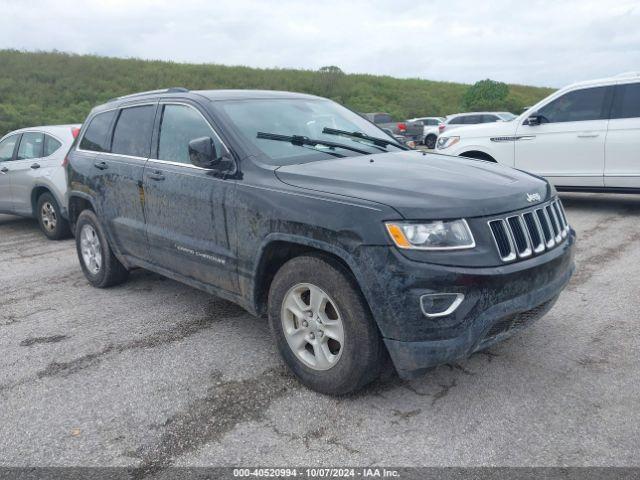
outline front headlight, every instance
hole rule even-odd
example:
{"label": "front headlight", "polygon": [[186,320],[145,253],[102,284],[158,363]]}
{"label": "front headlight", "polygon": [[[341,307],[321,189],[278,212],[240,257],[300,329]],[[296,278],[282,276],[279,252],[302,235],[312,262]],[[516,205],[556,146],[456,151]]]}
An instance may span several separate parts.
{"label": "front headlight", "polygon": [[463,218],[459,220],[437,221],[425,223],[399,222],[388,222],[385,224],[388,232],[397,247],[404,249],[433,250],[443,250],[466,249],[475,248],[475,241],[467,223]]}
{"label": "front headlight", "polygon": [[440,137],[438,138],[437,147],[439,149],[445,149],[450,147],[454,145],[460,141],[460,137],[458,136],[452,136],[450,137]]}

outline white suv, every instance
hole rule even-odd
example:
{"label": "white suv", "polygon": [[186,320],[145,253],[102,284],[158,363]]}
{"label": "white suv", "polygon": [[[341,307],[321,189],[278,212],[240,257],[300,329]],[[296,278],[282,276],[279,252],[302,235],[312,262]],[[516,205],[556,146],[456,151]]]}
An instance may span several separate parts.
{"label": "white suv", "polygon": [[437,146],[438,152],[497,162],[546,177],[560,190],[589,191],[640,192],[640,162],[637,157],[640,150],[640,73],[629,73],[610,78],[577,83],[561,89],[527,110],[513,121],[463,127],[440,136]]}

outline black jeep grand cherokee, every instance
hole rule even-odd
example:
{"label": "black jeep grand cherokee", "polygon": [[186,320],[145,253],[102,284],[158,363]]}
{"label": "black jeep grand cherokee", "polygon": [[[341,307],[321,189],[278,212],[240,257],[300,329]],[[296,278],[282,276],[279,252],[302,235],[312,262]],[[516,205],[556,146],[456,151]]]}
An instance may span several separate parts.
{"label": "black jeep grand cherokee", "polygon": [[377,377],[387,351],[401,376],[407,377],[438,364],[451,361],[483,349],[542,316],[550,309],[573,272],[573,234],[553,187],[541,178],[489,162],[408,151],[376,126],[332,101],[308,95],[265,91],[192,91],[176,88],[118,98],[92,110],[68,156],[69,207],[82,268],[91,285],[104,288],[124,281],[130,268],[143,267],[238,303],[256,316],[267,313],[279,351],[290,368],[308,386],[324,393],[343,394],[355,390]]}

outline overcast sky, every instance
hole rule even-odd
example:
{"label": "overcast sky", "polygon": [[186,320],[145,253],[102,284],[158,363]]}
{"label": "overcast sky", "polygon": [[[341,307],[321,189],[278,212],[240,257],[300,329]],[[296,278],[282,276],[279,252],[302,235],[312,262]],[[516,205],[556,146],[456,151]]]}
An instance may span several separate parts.
{"label": "overcast sky", "polygon": [[315,69],[325,65],[336,65],[350,73],[367,73],[472,83],[478,79],[490,78],[507,82],[559,87],[574,81],[601,77],[640,69],[640,3],[636,0],[597,1],[585,0],[470,1],[452,0],[373,0],[257,1],[177,0],[171,1],[123,0],[0,0],[0,47],[30,50],[51,50],[198,63]]}

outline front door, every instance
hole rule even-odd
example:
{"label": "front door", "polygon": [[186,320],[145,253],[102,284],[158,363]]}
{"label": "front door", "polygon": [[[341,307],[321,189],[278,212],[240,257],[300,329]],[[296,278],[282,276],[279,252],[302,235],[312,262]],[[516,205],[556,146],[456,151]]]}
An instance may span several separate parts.
{"label": "front door", "polygon": [[185,277],[231,292],[237,292],[236,263],[227,235],[227,220],[225,202],[235,186],[234,181],[213,177],[210,170],[192,166],[189,156],[188,145],[191,140],[204,137],[212,137],[217,152],[221,152],[226,148],[204,116],[193,105],[169,103],[161,105],[156,159],[149,159],[144,171],[144,203],[151,260],[156,265]]}
{"label": "front door", "polygon": [[526,121],[518,127],[515,145],[515,168],[527,171],[543,176],[558,186],[602,187],[604,183],[604,168],[605,142],[608,120],[608,111],[610,103],[610,87],[594,87],[570,91],[546,104],[537,111],[542,123],[538,125],[528,125]]}
{"label": "front door", "polygon": [[14,154],[20,135],[21,134],[14,134],[3,139],[0,143],[0,213],[13,213],[13,206],[11,182],[11,173]]}

